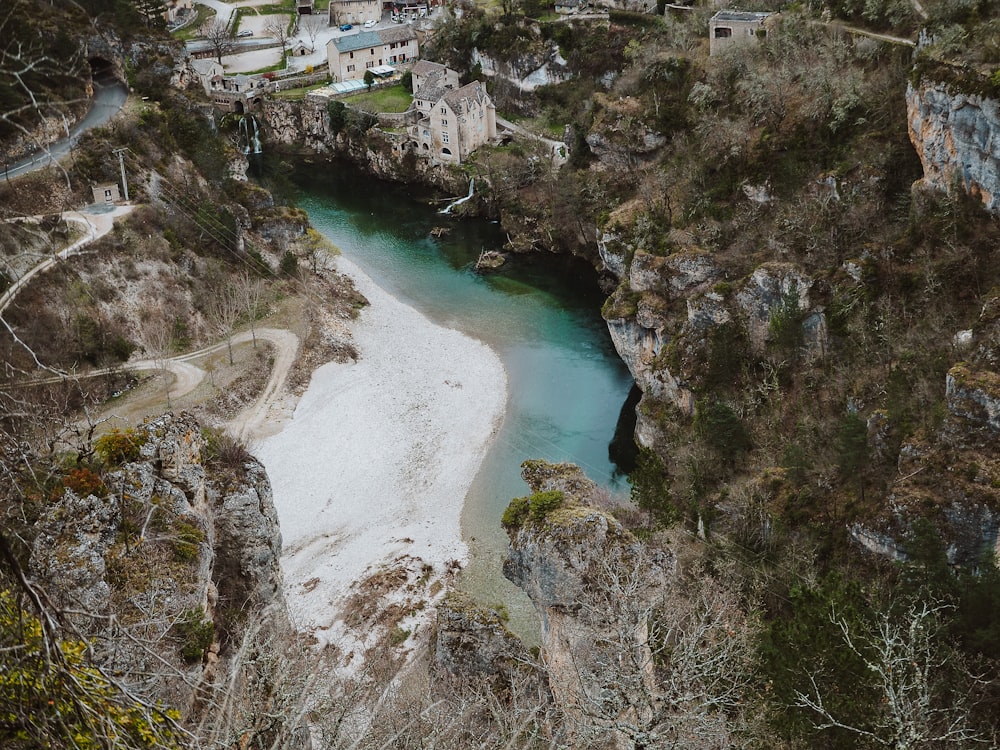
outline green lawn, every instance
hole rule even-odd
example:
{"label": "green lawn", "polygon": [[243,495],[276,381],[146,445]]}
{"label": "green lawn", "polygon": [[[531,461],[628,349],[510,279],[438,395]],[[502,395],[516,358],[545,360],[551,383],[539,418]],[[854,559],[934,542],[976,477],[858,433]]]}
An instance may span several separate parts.
{"label": "green lawn", "polygon": [[216,12],[208,7],[201,5],[195,5],[197,16],[195,20],[173,33],[173,37],[182,41],[187,41],[201,36],[200,30],[205,24],[216,16]]}
{"label": "green lawn", "polygon": [[370,92],[366,92],[346,97],[344,101],[350,104],[373,112],[396,113],[402,113],[408,109],[412,101],[412,94],[401,85],[397,85],[380,89],[374,89]]}
{"label": "green lawn", "polygon": [[291,89],[273,93],[273,97],[290,100],[303,100],[308,92],[327,86],[328,82],[322,82],[310,86]]}

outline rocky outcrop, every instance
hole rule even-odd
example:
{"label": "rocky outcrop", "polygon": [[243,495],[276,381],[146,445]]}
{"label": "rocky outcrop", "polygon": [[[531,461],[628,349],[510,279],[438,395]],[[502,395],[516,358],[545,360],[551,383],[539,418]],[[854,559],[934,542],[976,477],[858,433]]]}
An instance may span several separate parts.
{"label": "rocky outcrop", "polygon": [[[610,720],[621,718],[623,724],[641,724],[647,719],[635,715],[637,708],[623,704],[620,693],[604,689],[610,683],[626,683],[625,670],[619,670],[623,640],[639,660],[651,664],[651,659],[643,660],[645,617],[641,615],[622,630],[622,619],[615,617],[625,597],[641,601],[654,600],[674,562],[669,556],[649,554],[635,538],[610,515],[590,505],[597,493],[595,486],[576,466],[535,461],[524,463],[522,475],[536,495],[514,501],[504,520],[511,541],[503,574],[528,594],[537,612],[541,627],[542,657],[554,701],[582,726],[593,722],[593,711]],[[642,682],[652,677],[642,671],[629,676]],[[526,510],[523,516],[511,511],[519,504]]]}
{"label": "rocky outcrop", "polygon": [[475,48],[472,53],[473,65],[479,64],[484,75],[492,78],[497,77],[505,79],[514,85],[522,92],[530,92],[541,86],[557,84],[572,78],[567,61],[561,56],[554,42],[546,49],[540,53],[520,55],[509,60],[499,60]]}
{"label": "rocky outcrop", "polygon": [[631,246],[622,231],[607,230],[597,245],[603,272],[620,281],[603,310],[613,342],[643,394],[636,434],[640,445],[652,446],[657,432],[644,415],[649,400],[667,403],[686,416],[694,415],[696,391],[717,332],[728,325],[730,339],[745,341],[750,355],[765,356],[774,336],[775,319],[789,330],[781,344],[792,349],[781,356],[823,357],[829,345],[825,311],[809,297],[815,282],[799,268],[789,263],[767,263],[739,283],[729,282],[713,254],[691,245],[664,256]]}
{"label": "rocky outcrop", "polygon": [[330,129],[327,111],[328,99],[318,96],[307,96],[302,102],[274,99],[266,99],[262,105],[259,115],[265,134],[265,149],[277,147],[311,156],[318,155],[329,159],[342,158],[350,160],[371,174],[383,179],[407,183],[421,183],[455,194],[464,193],[468,186],[464,175],[459,176],[445,165],[434,166],[430,160],[417,158],[411,153],[397,148],[398,134],[391,133],[374,126],[362,135],[350,132],[349,127],[335,134]]}
{"label": "rocky outcrop", "polygon": [[432,683],[437,689],[487,686],[494,695],[518,695],[529,697],[538,707],[550,703],[551,695],[539,665],[520,639],[507,629],[503,612],[475,604],[464,594],[453,592],[437,608],[437,617],[433,642]]}
{"label": "rocky outcrop", "polygon": [[988,210],[1000,213],[1000,106],[997,101],[977,94],[962,93],[947,85],[923,79],[917,86],[909,85],[906,94],[909,137],[923,165],[923,183],[937,190],[947,192],[959,188],[981,201]]}
{"label": "rocky outcrop", "polygon": [[74,623],[80,633],[97,644],[100,665],[116,673],[140,695],[180,709],[186,716],[196,709],[200,688],[226,677],[231,666],[226,643],[239,638],[246,626],[276,633],[288,630],[279,563],[281,540],[269,483],[261,464],[235,447],[226,452],[227,465],[205,465],[206,438],[194,418],[166,415],[122,434],[122,442],[129,450],[105,460],[120,465],[100,476],[86,468],[69,475],[71,486],[40,520],[28,567],[57,607],[75,611]]}
{"label": "rocky outcrop", "polygon": [[949,413],[954,417],[965,421],[975,428],[985,428],[995,434],[1000,434],[1000,375],[992,371],[973,368],[965,363],[960,363],[950,370],[946,379],[946,396]]}
{"label": "rocky outcrop", "polygon": [[737,294],[735,298],[747,328],[749,338],[754,351],[758,353],[763,352],[768,339],[771,321],[775,311],[790,302],[794,308],[803,313],[809,310],[809,292],[813,281],[792,264],[770,263],[756,269]]}
{"label": "rocky outcrop", "polygon": [[318,154],[333,154],[335,138],[329,128],[328,119],[325,109],[327,101],[319,97],[308,97],[300,102],[268,97],[262,102],[260,112],[261,120],[266,126],[266,138],[267,142],[300,148]]}

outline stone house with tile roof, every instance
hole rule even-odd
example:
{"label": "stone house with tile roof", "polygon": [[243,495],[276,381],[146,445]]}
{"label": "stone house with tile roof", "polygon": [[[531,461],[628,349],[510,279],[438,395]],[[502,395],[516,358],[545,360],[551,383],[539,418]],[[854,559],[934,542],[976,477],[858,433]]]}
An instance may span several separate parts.
{"label": "stone house with tile roof", "polygon": [[336,26],[347,23],[360,25],[368,21],[378,22],[381,18],[382,12],[382,0],[331,0],[329,7],[329,23]]}
{"label": "stone house with tile roof", "polygon": [[710,55],[716,55],[735,45],[754,43],[767,36],[769,29],[773,28],[778,18],[778,13],[743,11],[725,9],[717,12],[709,21]]}
{"label": "stone house with tile roof", "polygon": [[419,45],[416,33],[409,25],[374,31],[364,31],[332,39],[327,44],[327,55],[330,75],[334,82],[363,79],[366,70],[401,64],[419,57]]}
{"label": "stone house with tile roof", "polygon": [[457,73],[441,66],[443,70],[423,68],[419,76],[414,74],[414,96],[413,111],[417,119],[408,129],[409,147],[419,155],[438,163],[458,164],[479,147],[497,138],[495,107],[482,82],[474,81],[459,88]]}

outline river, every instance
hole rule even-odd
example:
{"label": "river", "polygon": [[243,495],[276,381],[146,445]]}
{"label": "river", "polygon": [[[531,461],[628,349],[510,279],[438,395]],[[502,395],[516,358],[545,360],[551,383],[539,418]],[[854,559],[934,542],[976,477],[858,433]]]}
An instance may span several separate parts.
{"label": "river", "polygon": [[[472,269],[481,249],[499,249],[505,240],[498,226],[482,220],[454,220],[412,197],[413,188],[383,182],[339,165],[301,168],[294,174],[298,205],[308,211],[312,224],[383,288],[441,325],[456,328],[491,345],[501,358],[509,377],[509,400],[505,422],[468,495],[463,516],[463,533],[470,548],[470,562],[461,584],[484,602],[504,602],[512,613],[512,625],[516,631],[537,630],[537,623],[527,616],[522,594],[504,579],[499,569],[507,541],[498,521],[511,498],[529,492],[519,473],[521,461],[532,458],[573,462],[584,468],[590,477],[615,493],[628,493],[625,475],[635,457],[631,436],[634,423],[630,375],[616,353],[599,310],[603,299],[591,267],[575,258],[536,255],[515,258],[497,273],[478,275]],[[451,231],[437,239],[429,234],[436,225]]]}

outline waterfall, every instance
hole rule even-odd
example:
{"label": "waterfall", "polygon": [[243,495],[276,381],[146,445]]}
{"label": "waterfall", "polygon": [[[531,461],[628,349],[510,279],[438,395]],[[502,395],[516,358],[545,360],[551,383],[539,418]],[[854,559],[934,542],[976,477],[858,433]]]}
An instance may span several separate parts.
{"label": "waterfall", "polygon": [[254,115],[248,113],[239,121],[239,142],[242,146],[243,153],[247,155],[252,154],[260,154],[262,151],[258,125]]}
{"label": "waterfall", "polygon": [[474,191],[474,177],[470,182],[468,194],[466,196],[456,199],[438,213],[445,214],[449,214],[452,208],[465,202],[472,198]]}

